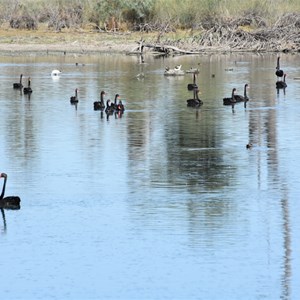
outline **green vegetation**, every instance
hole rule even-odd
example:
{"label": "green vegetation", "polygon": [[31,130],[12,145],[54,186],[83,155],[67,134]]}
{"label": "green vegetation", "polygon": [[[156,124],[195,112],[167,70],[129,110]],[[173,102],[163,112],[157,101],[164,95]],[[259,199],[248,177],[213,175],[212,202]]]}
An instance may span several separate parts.
{"label": "green vegetation", "polygon": [[40,26],[46,24],[50,30],[59,31],[65,28],[90,28],[107,31],[111,30],[128,31],[161,31],[168,32],[180,29],[188,30],[211,29],[216,23],[221,24],[244,20],[240,24],[256,28],[262,25],[267,26],[273,26],[285,13],[300,13],[300,0],[250,0],[246,1],[234,0],[140,0],[133,1],[127,0],[15,0],[0,0],[0,24],[8,24],[12,28],[35,30]]}

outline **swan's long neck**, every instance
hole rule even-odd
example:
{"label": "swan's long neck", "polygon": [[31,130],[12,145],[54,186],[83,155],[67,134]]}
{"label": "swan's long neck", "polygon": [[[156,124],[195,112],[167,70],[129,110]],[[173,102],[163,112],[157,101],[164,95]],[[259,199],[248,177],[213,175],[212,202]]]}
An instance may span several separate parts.
{"label": "swan's long neck", "polygon": [[247,85],[245,85],[244,88],[244,97],[247,98]]}
{"label": "swan's long neck", "polygon": [[234,100],[235,89],[233,89],[232,92],[232,100]]}
{"label": "swan's long neck", "polygon": [[280,57],[278,57],[277,60],[277,65],[276,69],[279,70],[280,68],[280,62],[279,64]]}
{"label": "swan's long neck", "polygon": [[2,172],[1,177],[4,177],[4,182],[1,194],[0,196],[0,200],[3,199],[5,193],[6,183],[7,178],[6,174],[3,174]]}
{"label": "swan's long neck", "polygon": [[100,95],[100,102],[104,104],[104,97],[105,93],[102,92]]}

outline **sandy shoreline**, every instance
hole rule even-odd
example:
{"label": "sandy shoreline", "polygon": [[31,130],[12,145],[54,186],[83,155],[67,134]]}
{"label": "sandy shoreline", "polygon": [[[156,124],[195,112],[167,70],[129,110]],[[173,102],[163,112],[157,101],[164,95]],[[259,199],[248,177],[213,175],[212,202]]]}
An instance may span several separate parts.
{"label": "sandy shoreline", "polygon": [[60,44],[0,44],[0,52],[4,54],[12,55],[29,54],[33,52],[47,55],[46,54],[74,53],[78,54],[97,53],[105,53],[109,52],[118,53],[127,53],[133,50],[138,44],[130,42],[128,44],[124,44],[120,45],[115,43],[106,43],[99,45],[91,45],[87,44],[83,45],[77,44],[64,44],[66,43]]}
{"label": "sandy shoreline", "polygon": [[74,53],[78,54],[110,52],[119,53],[124,53],[132,51],[137,45],[136,41],[140,38],[137,34],[105,33],[101,33],[82,31],[71,31],[58,33],[46,30],[31,31],[27,30],[1,29],[0,27],[0,52],[10,55],[18,55],[23,52],[27,54],[31,52],[40,54],[52,52],[53,54],[58,53]]}

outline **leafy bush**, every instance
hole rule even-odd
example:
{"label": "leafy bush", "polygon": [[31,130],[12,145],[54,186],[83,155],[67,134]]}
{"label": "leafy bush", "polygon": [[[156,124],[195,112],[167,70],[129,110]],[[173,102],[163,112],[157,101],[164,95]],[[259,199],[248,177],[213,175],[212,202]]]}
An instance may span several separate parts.
{"label": "leafy bush", "polygon": [[285,1],[279,0],[250,0],[246,1],[234,0],[187,0],[183,1],[173,0],[138,0],[134,1],[128,0],[50,0],[0,0],[0,24],[7,22],[14,28],[19,28],[36,29],[39,22],[48,23],[49,27],[55,30],[60,30],[65,27],[72,28],[82,27],[91,22],[99,28],[107,26],[110,20],[114,20],[115,24],[126,24],[125,28],[129,28],[133,30],[162,30],[162,28],[181,28],[186,29],[203,28],[208,29],[214,27],[216,23],[235,19],[248,18],[245,24],[251,23],[250,26],[270,25],[274,24],[279,20],[281,16],[287,13],[300,13],[300,0],[294,0]]}

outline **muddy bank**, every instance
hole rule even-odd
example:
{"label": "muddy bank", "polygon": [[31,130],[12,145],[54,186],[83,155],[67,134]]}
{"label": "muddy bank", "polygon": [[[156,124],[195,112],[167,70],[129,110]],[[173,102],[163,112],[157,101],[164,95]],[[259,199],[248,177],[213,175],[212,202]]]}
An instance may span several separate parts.
{"label": "muddy bank", "polygon": [[12,55],[18,55],[21,53],[32,54],[36,52],[40,54],[67,54],[74,53],[78,54],[97,53],[128,53],[163,52],[167,54],[188,54],[208,52],[300,52],[300,14],[290,13],[283,16],[274,24],[270,28],[266,25],[267,23],[260,19],[256,19],[252,16],[228,20],[215,20],[206,28],[196,31],[187,31],[180,34],[176,31],[170,32],[153,32],[149,33],[141,32],[130,33],[114,32],[113,33],[105,32],[101,33],[93,31],[87,32],[81,30],[56,33],[44,29],[44,31],[0,29],[0,52]]}
{"label": "muddy bank", "polygon": [[39,55],[46,55],[53,54],[51,55],[59,54],[79,54],[106,53],[111,53],[109,52],[118,53],[127,53],[132,51],[137,44],[133,42],[129,42],[128,44],[124,44],[120,45],[116,43],[109,43],[100,45],[88,44],[81,45],[79,44],[68,44],[64,43],[62,44],[34,44],[28,43],[24,44],[20,43],[11,43],[13,44],[0,43],[0,52],[4,54],[11,55],[18,55],[22,54],[27,55],[32,55],[39,52]]}

